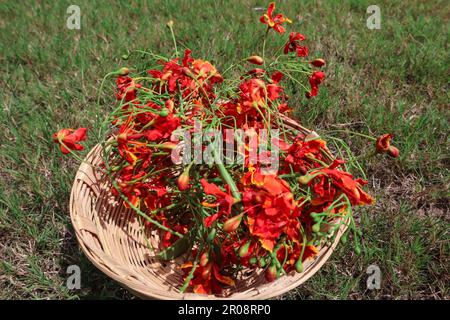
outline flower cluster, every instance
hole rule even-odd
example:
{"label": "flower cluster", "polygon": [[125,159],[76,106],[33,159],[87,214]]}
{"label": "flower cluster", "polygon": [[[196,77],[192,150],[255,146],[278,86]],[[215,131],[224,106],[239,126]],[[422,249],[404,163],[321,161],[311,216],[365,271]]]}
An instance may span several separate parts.
{"label": "flower cluster", "polygon": [[[304,262],[315,257],[323,244],[331,239],[343,223],[353,225],[351,207],[372,204],[374,199],[362,189],[366,182],[347,172],[347,163],[331,154],[324,139],[287,127],[283,119],[291,110],[283,81],[305,84],[309,82],[310,90],[305,92],[307,99],[316,96],[326,74],[316,69],[325,66],[325,60],[318,58],[309,60],[309,50],[304,44],[306,37],[298,32],[291,32],[284,47],[282,59],[275,57],[271,60],[255,55],[243,60],[243,65],[233,65],[227,70],[247,70],[239,77],[226,78],[208,61],[193,58],[189,49],[168,59],[151,53],[153,69],[132,75],[127,67],[111,73],[116,76],[115,92],[117,107],[108,117],[107,121],[113,129],[103,143],[104,166],[101,170],[110,177],[112,194],[122,199],[125,206],[133,209],[146,226],[159,232],[161,250],[155,253],[160,259],[173,259],[182,255],[186,262],[179,266],[184,272],[180,290],[189,289],[196,293],[219,294],[228,286],[233,286],[243,268],[264,269],[267,281],[272,281],[281,275],[293,271],[302,272]],[[190,143],[180,132],[195,135],[198,121],[206,133],[213,129],[219,134],[208,140],[210,146],[202,146],[200,152],[211,150],[214,159],[219,158],[222,142],[230,139],[225,130],[245,130],[256,139],[256,147],[265,142],[261,131],[277,128],[281,133],[264,155],[270,157],[278,148],[279,166],[277,170],[266,170],[264,163],[252,161],[251,152],[255,145],[236,136],[231,139],[241,142],[241,147],[233,147],[231,153],[242,156],[242,163],[204,163],[191,160],[186,163],[173,155],[175,150]],[[86,139],[86,128],[76,130],[64,129],[54,135],[54,141],[60,144],[63,154],[83,149],[79,142]],[[260,21],[267,26],[264,43],[274,29],[276,36],[282,36],[286,30],[283,25],[292,22],[282,14],[274,14],[275,4],[271,3]],[[398,149],[390,145],[391,135],[385,135],[376,140],[376,152],[398,156]],[[172,32],[173,22],[168,25]]]}

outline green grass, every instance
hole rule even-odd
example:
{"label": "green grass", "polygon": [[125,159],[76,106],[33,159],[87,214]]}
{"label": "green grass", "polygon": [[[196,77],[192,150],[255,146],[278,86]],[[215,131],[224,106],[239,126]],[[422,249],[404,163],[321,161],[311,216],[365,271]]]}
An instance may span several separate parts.
{"label": "green grass", "polygon": [[[149,49],[156,52],[170,53],[173,45],[164,24],[170,19],[174,20],[179,46],[192,48],[194,56],[210,59],[221,71],[231,62],[260,51],[263,28],[257,21],[261,13],[253,8],[268,5],[260,1],[203,1],[149,1],[145,4],[130,4],[126,1],[76,1],[81,9],[81,30],[67,30],[66,25],[66,9],[72,1],[42,1],[33,5],[15,1],[3,1],[0,5],[0,98],[0,298],[15,299],[131,298],[130,294],[94,268],[77,246],[68,214],[68,195],[77,165],[75,161],[62,157],[51,141],[51,134],[59,128],[86,125],[92,129],[112,107],[112,99],[106,100],[101,110],[97,110],[95,100],[101,80],[106,73],[123,66],[143,63],[138,54],[125,61],[121,60],[122,55],[133,49]],[[448,14],[450,9],[446,1],[378,1],[382,16],[381,30],[366,29],[366,8],[373,2],[352,0],[344,3],[336,1],[280,1],[277,8],[294,20],[293,28],[307,35],[311,52],[327,60],[325,84],[316,100],[307,101],[298,93],[291,102],[301,123],[319,131],[345,128],[375,135],[392,132],[402,155],[396,160],[379,157],[362,162],[370,180],[369,189],[377,198],[377,205],[359,211],[358,220],[363,233],[361,255],[354,255],[351,242],[342,245],[320,271],[303,286],[286,294],[283,298],[350,299],[404,298],[449,299],[449,137],[449,85]],[[82,271],[82,289],[73,291],[65,287],[67,265],[78,264]],[[381,290],[368,290],[366,268],[376,263],[382,271]],[[357,154],[371,151],[372,145],[353,137],[351,147]],[[89,148],[96,142],[92,132],[92,138],[87,144]]]}

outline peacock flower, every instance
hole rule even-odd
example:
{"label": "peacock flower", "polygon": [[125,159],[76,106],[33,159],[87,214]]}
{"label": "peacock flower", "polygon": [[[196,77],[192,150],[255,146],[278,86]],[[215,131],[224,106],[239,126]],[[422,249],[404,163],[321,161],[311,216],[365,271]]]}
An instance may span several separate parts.
{"label": "peacock flower", "polygon": [[269,5],[266,13],[260,17],[260,21],[265,24],[267,24],[269,29],[271,28],[275,30],[277,33],[282,34],[286,31],[282,24],[287,22],[288,23],[292,23],[292,21],[283,15],[282,14],[278,14],[274,16],[274,11],[276,6],[274,2],[271,2]]}
{"label": "peacock flower", "polygon": [[81,128],[74,130],[75,129],[65,128],[67,129],[62,129],[53,135],[54,142],[60,144],[60,149],[63,154],[68,154],[72,150],[80,151],[85,148],[81,145],[77,143],[86,139],[86,135],[87,129],[85,128]]}

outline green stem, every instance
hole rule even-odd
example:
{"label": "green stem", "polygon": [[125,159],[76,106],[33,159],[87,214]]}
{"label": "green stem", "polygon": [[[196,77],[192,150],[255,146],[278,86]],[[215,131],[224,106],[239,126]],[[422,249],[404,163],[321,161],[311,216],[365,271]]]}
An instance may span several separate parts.
{"label": "green stem", "polygon": [[189,284],[193,277],[195,271],[198,265],[200,255],[203,250],[203,246],[201,246],[200,250],[198,250],[196,257],[191,270],[190,271],[184,282],[182,288],[181,286],[180,290],[182,293],[185,292],[185,291],[189,285]]}
{"label": "green stem", "polygon": [[66,148],[75,159],[81,163],[84,163],[90,166],[94,169],[103,172],[105,172],[106,171],[102,168],[86,161],[83,159],[66,145],[62,140],[61,138],[58,138],[59,143]]}
{"label": "green stem", "polygon": [[326,132],[340,132],[344,133],[349,134],[360,136],[371,140],[375,141],[378,139],[371,136],[360,133],[347,130],[330,130]]}
{"label": "green stem", "polygon": [[230,187],[230,189],[234,198],[239,202],[241,199],[241,195],[233,179],[228,171],[225,166],[219,158],[218,153],[217,155],[217,151],[214,147],[213,151],[216,165],[222,178],[226,184],[227,183]]}
{"label": "green stem", "polygon": [[264,68],[266,68],[265,54],[265,50],[267,37],[269,30],[269,28],[267,28],[266,33],[265,32],[263,43],[262,56],[264,64]]}
{"label": "green stem", "polygon": [[[160,229],[171,233],[179,237],[179,238],[183,238],[185,236],[181,234],[168,228],[156,221],[152,219],[138,208],[131,203],[127,197],[123,194],[114,178],[110,175],[110,178],[112,183],[114,187],[117,191],[122,199],[137,213],[142,217]],[[108,164],[107,165],[105,161],[106,166],[109,167]]]}
{"label": "green stem", "polygon": [[169,25],[169,27],[171,34],[174,45],[176,58],[177,56],[178,58],[178,52],[176,40],[175,35],[173,30],[172,25]]}
{"label": "green stem", "polygon": [[115,72],[111,72],[107,74],[106,74],[102,80],[100,88],[98,93],[97,102],[97,112],[100,108],[100,98],[103,91],[104,84],[107,78],[113,75],[117,75],[120,73],[117,71],[113,71]]}

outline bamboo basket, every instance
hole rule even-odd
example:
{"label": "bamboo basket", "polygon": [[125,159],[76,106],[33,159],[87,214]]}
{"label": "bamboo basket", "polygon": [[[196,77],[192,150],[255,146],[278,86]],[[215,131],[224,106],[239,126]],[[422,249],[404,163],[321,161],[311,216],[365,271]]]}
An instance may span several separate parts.
{"label": "bamboo basket", "polygon": [[[337,245],[347,226],[343,224],[337,232],[334,241],[331,245],[322,245],[317,256],[313,259],[305,261],[303,273],[292,272],[281,276],[274,282],[266,282],[263,271],[248,270],[243,272],[239,275],[235,286],[224,290],[223,296],[192,294],[194,293],[181,293],[178,288],[182,282],[183,273],[178,267],[183,261],[183,257],[168,262],[157,259],[153,250],[149,250],[149,243],[156,249],[159,245],[159,235],[157,231],[151,231],[143,228],[132,209],[128,209],[110,193],[111,185],[108,179],[88,164],[98,165],[102,162],[101,153],[101,146],[97,145],[89,153],[77,171],[70,198],[70,215],[77,239],[82,249],[91,262],[100,270],[136,295],[142,298],[170,300],[175,299],[235,299],[240,300],[255,299],[262,300],[281,295],[297,287],[314,275],[329,258]],[[316,133],[305,128],[289,118],[282,116],[283,122],[293,130],[314,136]]]}

